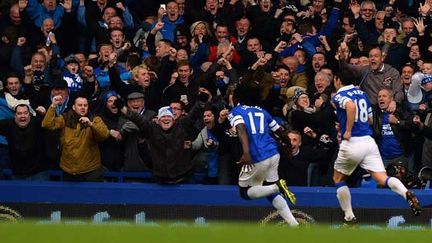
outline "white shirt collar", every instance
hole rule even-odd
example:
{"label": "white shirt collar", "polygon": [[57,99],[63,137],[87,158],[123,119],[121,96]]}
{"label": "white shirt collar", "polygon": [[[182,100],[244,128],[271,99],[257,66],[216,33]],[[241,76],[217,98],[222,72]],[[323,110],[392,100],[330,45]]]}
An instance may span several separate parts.
{"label": "white shirt collar", "polygon": [[337,92],[338,93],[344,91],[349,90],[353,88],[354,88],[356,87],[352,84],[350,85],[344,86],[340,88]]}

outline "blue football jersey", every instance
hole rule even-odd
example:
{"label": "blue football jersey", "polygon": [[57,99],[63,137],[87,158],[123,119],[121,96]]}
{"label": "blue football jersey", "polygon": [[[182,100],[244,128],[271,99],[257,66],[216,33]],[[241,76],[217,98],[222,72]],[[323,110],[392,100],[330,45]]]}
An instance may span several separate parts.
{"label": "blue football jersey", "polygon": [[278,147],[276,142],[270,134],[270,130],[275,131],[280,128],[277,123],[265,109],[255,106],[238,105],[232,109],[228,117],[230,124],[234,127],[239,124],[243,123],[246,128],[248,137],[250,154],[254,163],[259,162],[266,159],[271,157],[278,153]]}
{"label": "blue football jersey", "polygon": [[332,98],[336,106],[336,111],[339,123],[341,128],[342,137],[345,132],[346,128],[346,123],[347,119],[346,112],[346,102],[351,100],[355,104],[356,108],[356,112],[355,119],[352,130],[352,137],[358,137],[372,135],[372,130],[368,122],[368,118],[372,116],[372,110],[369,99],[366,93],[356,88],[352,85],[348,85],[350,86],[345,86],[338,90],[337,94]]}

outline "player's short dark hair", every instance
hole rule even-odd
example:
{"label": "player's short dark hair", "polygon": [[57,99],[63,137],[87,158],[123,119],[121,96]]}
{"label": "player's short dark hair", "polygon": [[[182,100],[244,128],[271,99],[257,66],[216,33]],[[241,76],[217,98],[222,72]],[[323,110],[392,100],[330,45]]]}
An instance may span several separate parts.
{"label": "player's short dark hair", "polygon": [[255,85],[247,83],[243,83],[239,85],[235,89],[234,93],[234,97],[235,101],[240,103],[244,105],[255,106],[259,106],[261,103],[261,88],[257,85]]}
{"label": "player's short dark hair", "polygon": [[344,86],[353,84],[357,83],[358,76],[351,70],[346,68],[341,70],[336,74],[335,73],[335,77],[339,78]]}

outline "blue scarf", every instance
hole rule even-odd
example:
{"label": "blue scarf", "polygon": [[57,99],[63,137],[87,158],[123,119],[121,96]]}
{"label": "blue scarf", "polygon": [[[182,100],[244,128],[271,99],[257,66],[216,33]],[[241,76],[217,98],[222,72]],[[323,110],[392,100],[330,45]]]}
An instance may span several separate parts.
{"label": "blue scarf", "polygon": [[[67,107],[67,106],[69,99],[69,95],[64,102],[62,103],[64,104],[58,105],[56,107],[56,115],[59,116],[64,113]],[[51,103],[53,98],[51,95],[50,97]]]}

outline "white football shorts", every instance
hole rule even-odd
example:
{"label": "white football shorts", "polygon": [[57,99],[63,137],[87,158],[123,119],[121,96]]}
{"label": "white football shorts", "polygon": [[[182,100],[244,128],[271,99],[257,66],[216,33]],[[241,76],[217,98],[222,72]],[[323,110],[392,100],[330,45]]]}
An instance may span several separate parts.
{"label": "white football shorts", "polygon": [[279,153],[271,157],[259,162],[255,163],[252,171],[247,173],[240,172],[238,185],[241,187],[249,187],[253,186],[260,185],[265,181],[270,182],[274,182],[279,180],[278,172],[278,168],[280,157]]}
{"label": "white football shorts", "polygon": [[369,171],[376,172],[384,172],[386,171],[384,167],[381,155],[380,155],[378,147],[374,139],[370,136],[363,136],[361,137],[351,137],[350,140],[342,140],[339,149],[338,155],[334,165],[334,169],[339,172],[345,175],[351,175],[358,165],[362,168]]}

